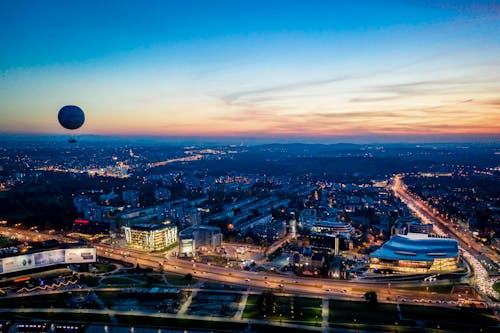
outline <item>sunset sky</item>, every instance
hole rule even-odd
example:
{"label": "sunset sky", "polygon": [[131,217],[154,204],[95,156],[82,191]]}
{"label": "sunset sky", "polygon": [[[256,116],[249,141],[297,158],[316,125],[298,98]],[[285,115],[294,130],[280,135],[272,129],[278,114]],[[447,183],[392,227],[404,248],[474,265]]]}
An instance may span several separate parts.
{"label": "sunset sky", "polygon": [[0,133],[64,133],[57,121],[57,111],[65,104],[80,105],[86,114],[86,122],[78,133],[107,135],[325,137],[389,137],[399,141],[411,137],[500,136],[500,3],[492,1],[302,1],[301,5],[293,1],[38,1],[0,0]]}

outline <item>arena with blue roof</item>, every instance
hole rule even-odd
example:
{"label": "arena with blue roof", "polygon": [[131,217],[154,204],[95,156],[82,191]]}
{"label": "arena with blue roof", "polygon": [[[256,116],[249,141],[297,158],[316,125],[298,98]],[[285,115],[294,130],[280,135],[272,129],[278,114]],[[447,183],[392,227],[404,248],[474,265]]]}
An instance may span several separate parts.
{"label": "arena with blue roof", "polygon": [[413,274],[420,273],[443,272],[456,271],[459,267],[458,263],[459,253],[458,242],[453,239],[425,234],[410,233],[406,235],[398,235],[394,236],[379,249],[370,255],[370,270],[376,271]]}

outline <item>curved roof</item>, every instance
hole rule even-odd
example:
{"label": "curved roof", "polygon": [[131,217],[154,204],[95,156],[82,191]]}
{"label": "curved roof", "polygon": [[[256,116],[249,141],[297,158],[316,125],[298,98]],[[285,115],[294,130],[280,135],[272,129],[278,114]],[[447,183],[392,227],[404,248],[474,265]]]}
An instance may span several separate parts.
{"label": "curved roof", "polygon": [[313,224],[312,231],[323,233],[331,233],[336,234],[343,233],[352,234],[354,233],[354,229],[351,224],[343,222],[335,221],[320,221],[322,222],[317,222]]}
{"label": "curved roof", "polygon": [[374,258],[398,260],[409,260],[432,261],[436,258],[448,258],[457,257],[459,252],[458,247],[458,242],[454,239],[434,237],[413,237],[411,235],[398,235],[394,236],[379,249],[370,255],[370,256]]}

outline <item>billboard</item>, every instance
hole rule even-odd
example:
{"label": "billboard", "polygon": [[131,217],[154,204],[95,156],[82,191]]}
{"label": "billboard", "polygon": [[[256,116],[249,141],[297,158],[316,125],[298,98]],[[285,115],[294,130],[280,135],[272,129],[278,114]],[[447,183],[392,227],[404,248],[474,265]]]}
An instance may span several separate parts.
{"label": "billboard", "polygon": [[44,267],[44,266],[60,264],[64,263],[65,259],[65,250],[63,249],[58,249],[56,250],[46,251],[34,254],[35,263],[35,267]]}
{"label": "billboard", "polygon": [[84,248],[75,248],[50,250],[29,254],[12,256],[0,259],[0,274],[15,272],[25,270],[42,267],[61,264],[84,263],[91,263],[96,261],[96,248]]}
{"label": "billboard", "polygon": [[66,249],[65,252],[65,263],[69,264],[74,263],[88,263],[95,262],[96,260],[96,249],[94,248],[73,248],[71,249]]}
{"label": "billboard", "polygon": [[35,268],[35,262],[33,254],[29,254],[25,255],[20,255],[12,257],[3,258],[3,262],[2,265],[3,269],[3,273],[8,273]]}

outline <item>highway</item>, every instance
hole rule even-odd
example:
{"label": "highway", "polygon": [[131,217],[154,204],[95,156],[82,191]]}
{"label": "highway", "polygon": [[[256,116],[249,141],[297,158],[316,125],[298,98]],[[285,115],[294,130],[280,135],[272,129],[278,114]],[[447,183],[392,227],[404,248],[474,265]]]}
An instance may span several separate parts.
{"label": "highway", "polygon": [[473,269],[475,277],[473,281],[479,289],[481,293],[496,299],[500,299],[500,294],[493,289],[492,286],[496,279],[490,278],[488,273],[481,263],[481,257],[497,263],[500,262],[500,256],[493,250],[479,243],[468,233],[456,228],[451,221],[447,220],[444,215],[433,208],[429,207],[427,203],[417,196],[409,191],[406,185],[404,184],[402,175],[395,175],[393,183],[393,190],[396,196],[400,198],[415,214],[425,222],[434,224],[434,232],[443,235],[450,236],[458,241],[463,257]]}
{"label": "highway", "polygon": [[[457,300],[457,296],[448,294],[432,294],[428,292],[402,289],[398,286],[427,286],[421,281],[409,283],[408,281],[391,281],[390,284],[386,281],[363,282],[299,277],[275,273],[253,272],[193,262],[179,259],[174,256],[166,256],[160,253],[154,253],[108,244],[94,243],[98,256],[150,268],[159,271],[169,272],[184,275],[190,273],[196,278],[209,280],[221,283],[243,285],[256,290],[270,290],[302,295],[319,295],[333,297],[351,297],[361,299],[366,291],[376,291],[381,302],[388,299],[395,300],[399,297],[432,300]],[[64,236],[7,227],[0,227],[0,234],[10,237],[14,236],[27,241],[36,241],[52,239],[56,239],[62,242],[74,242],[74,240]]]}

